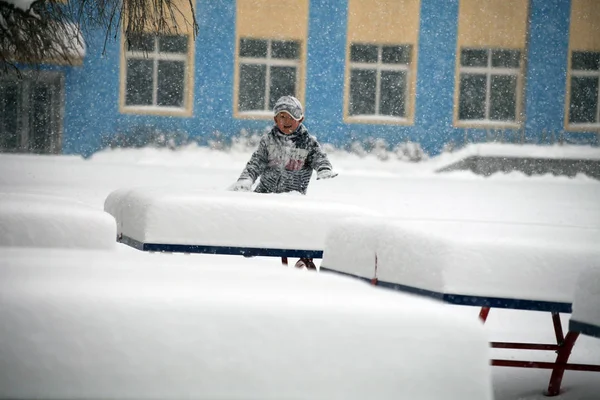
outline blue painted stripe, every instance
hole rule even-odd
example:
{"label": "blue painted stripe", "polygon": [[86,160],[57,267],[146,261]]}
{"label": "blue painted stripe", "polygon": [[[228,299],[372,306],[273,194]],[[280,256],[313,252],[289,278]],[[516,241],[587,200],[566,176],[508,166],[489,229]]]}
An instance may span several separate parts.
{"label": "blue painted stripe", "polygon": [[[572,313],[572,308],[571,303],[544,301],[481,296],[454,294],[443,293],[400,284],[377,280],[376,285],[385,288],[409,293],[433,298],[448,303],[458,305],[498,308],[514,309],[566,313]],[[331,272],[364,280],[371,281],[370,279],[347,273],[333,270],[324,267],[320,267],[320,271]]]}
{"label": "blue painted stripe", "polygon": [[213,246],[193,245],[144,243],[123,235],[120,242],[143,251],[183,253],[199,253],[208,254],[231,255],[254,256],[277,257],[310,258],[322,258],[323,251],[321,250],[276,249],[270,248],[235,247],[231,246]]}
{"label": "blue painted stripe", "polygon": [[585,335],[600,338],[600,326],[586,323],[578,321],[571,319],[569,322],[569,330],[572,331],[579,332]]}

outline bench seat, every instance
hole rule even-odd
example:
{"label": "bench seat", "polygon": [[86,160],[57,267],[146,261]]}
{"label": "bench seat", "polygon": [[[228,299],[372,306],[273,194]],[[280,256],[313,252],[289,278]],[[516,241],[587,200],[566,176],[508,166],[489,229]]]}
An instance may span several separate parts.
{"label": "bench seat", "polygon": [[261,194],[253,193],[204,191],[200,190],[172,191],[162,188],[134,188],[116,190],[106,198],[104,209],[116,218],[119,240],[140,250],[196,253],[258,255],[282,257],[321,257],[326,233],[335,222],[348,217],[363,216],[376,216],[376,213],[354,206],[314,200],[298,194]]}

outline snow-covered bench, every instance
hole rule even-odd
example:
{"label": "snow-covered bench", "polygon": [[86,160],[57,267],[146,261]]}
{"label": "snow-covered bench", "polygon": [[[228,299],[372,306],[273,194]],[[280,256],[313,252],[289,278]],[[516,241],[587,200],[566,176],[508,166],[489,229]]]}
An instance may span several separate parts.
{"label": "snow-covered bench", "polygon": [[354,206],[316,201],[297,194],[265,194],[190,190],[186,191],[170,191],[163,188],[135,188],[116,190],[106,198],[104,209],[116,218],[119,241],[144,251],[224,254],[254,256],[297,257],[320,258],[323,250],[325,235],[330,226],[346,217],[372,215],[376,214]]}
{"label": "snow-covered bench", "polygon": [[249,269],[236,258],[219,259],[219,265],[211,265],[212,258],[191,259],[187,257],[130,252],[37,249],[0,249],[0,322],[0,398],[91,398],[298,399],[349,399],[492,400],[488,341],[481,323],[435,301],[382,291],[355,280],[268,266]]}
{"label": "snow-covered bench", "polygon": [[575,364],[562,365],[567,350],[560,320],[559,313],[570,313],[579,272],[589,267],[600,268],[600,230],[551,226],[457,221],[423,221],[368,219],[356,218],[337,225],[328,233],[321,269],[361,278],[377,285],[405,292],[433,297],[448,303],[481,307],[480,318],[485,321],[491,308],[504,308],[550,312],[558,344],[544,344],[493,342],[495,348],[549,350],[558,352],[557,362],[551,363],[511,360],[493,360],[492,365],[552,369],[553,373],[548,390],[549,395],[558,394],[564,369],[600,371],[600,366]]}
{"label": "snow-covered bench", "polygon": [[115,221],[109,214],[74,200],[61,197],[37,194],[15,193],[0,193],[0,247],[16,246],[21,247],[42,247],[111,249],[116,247],[115,241],[116,229]]}

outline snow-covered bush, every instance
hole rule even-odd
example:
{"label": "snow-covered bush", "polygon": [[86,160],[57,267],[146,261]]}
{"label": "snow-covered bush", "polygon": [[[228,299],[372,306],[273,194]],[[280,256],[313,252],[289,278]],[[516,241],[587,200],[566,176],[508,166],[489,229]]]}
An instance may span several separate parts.
{"label": "snow-covered bush", "polygon": [[231,143],[230,150],[240,152],[245,152],[252,151],[257,148],[261,138],[262,134],[258,132],[249,132],[245,129],[242,129],[239,135],[232,138]]}
{"label": "snow-covered bush", "polygon": [[408,141],[400,143],[393,148],[389,145],[385,139],[380,138],[370,137],[363,142],[357,141],[353,141],[343,149],[339,149],[333,146],[324,148],[327,153],[345,150],[350,153],[355,154],[362,158],[366,157],[370,155],[376,157],[380,160],[384,161],[397,159],[403,161],[416,162],[428,159],[428,155],[424,152],[419,143]]}
{"label": "snow-covered bush", "polygon": [[105,135],[102,139],[102,148],[119,148],[166,147],[173,149],[189,144],[189,136],[187,132],[179,130],[169,131],[165,131],[150,125],[138,125],[127,130],[110,135]]}
{"label": "snow-covered bush", "polygon": [[394,149],[394,152],[398,160],[416,162],[426,160],[430,157],[424,152],[419,143],[407,141],[397,145]]}
{"label": "snow-covered bush", "polygon": [[[227,152],[252,152],[257,148],[261,138],[271,127],[266,127],[262,132],[258,130],[250,131],[243,129],[236,135],[231,137],[220,131],[214,131],[208,136],[190,137],[186,131],[181,130],[165,131],[150,125],[138,125],[111,135],[104,136],[102,140],[102,148],[138,148],[147,147],[176,149],[194,143],[199,146],[208,146],[211,150]],[[369,137],[362,141],[355,140],[341,147],[337,147],[330,143],[321,142],[324,151],[329,154],[344,152],[356,155],[361,158],[372,156],[382,161],[397,160],[412,162],[417,162],[428,159],[428,155],[424,152],[419,143],[408,141],[400,143],[392,148],[384,138]]]}

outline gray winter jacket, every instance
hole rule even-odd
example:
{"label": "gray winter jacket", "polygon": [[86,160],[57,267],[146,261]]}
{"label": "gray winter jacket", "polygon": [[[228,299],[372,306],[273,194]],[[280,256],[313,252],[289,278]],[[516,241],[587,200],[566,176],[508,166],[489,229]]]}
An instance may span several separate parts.
{"label": "gray winter jacket", "polygon": [[282,134],[276,126],[268,133],[262,137],[257,150],[254,152],[238,180],[249,179],[253,182],[260,177],[260,182],[255,191],[261,193],[278,193],[296,191],[305,194],[314,168],[318,172],[325,169],[331,170],[332,166],[315,137],[310,134],[302,123],[294,133],[288,135]]}

